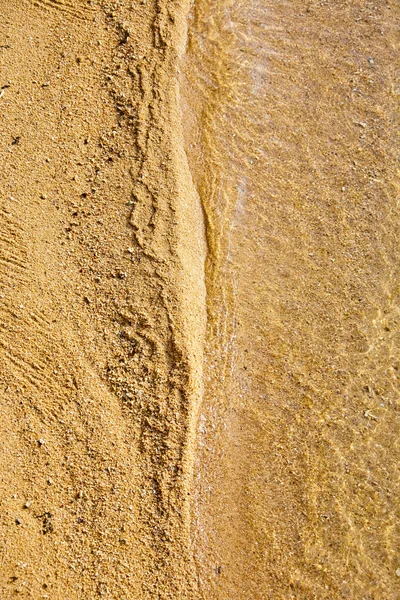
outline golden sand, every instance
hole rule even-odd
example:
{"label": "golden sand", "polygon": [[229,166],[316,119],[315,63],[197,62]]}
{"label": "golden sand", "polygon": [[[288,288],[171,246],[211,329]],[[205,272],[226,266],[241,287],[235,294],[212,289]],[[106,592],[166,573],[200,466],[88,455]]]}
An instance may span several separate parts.
{"label": "golden sand", "polygon": [[1,126],[0,273],[0,598],[166,600],[395,600],[400,597],[399,472],[399,209],[395,176],[398,126],[398,6],[395,2],[227,0],[0,0],[0,120]]}
{"label": "golden sand", "polygon": [[399,457],[399,292],[400,270],[398,247],[400,218],[396,174],[398,119],[398,48],[399,12],[397,3],[231,1],[203,0],[192,9],[183,85],[185,109],[190,116],[186,145],[194,178],[206,213],[208,252],[207,261],[208,323],[205,364],[205,394],[199,421],[193,529],[201,595],[206,599],[274,600],[391,599],[400,598]]}
{"label": "golden sand", "polygon": [[195,593],[189,538],[189,499],[196,413],[201,394],[203,337],[205,325],[204,238],[201,207],[188,170],[183,144],[177,73],[179,56],[184,51],[187,5],[157,2],[13,1],[0,2],[1,26],[0,53],[3,94],[0,103],[2,130],[1,161],[2,165],[0,263],[1,305],[1,559],[0,597],[52,598],[193,598]]}

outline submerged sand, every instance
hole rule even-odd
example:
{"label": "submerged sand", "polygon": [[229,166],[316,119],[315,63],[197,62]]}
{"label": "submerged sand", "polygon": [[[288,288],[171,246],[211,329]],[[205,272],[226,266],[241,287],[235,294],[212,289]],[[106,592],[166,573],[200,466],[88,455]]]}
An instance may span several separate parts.
{"label": "submerged sand", "polygon": [[192,172],[206,211],[208,251],[207,260],[208,318],[205,364],[205,392],[199,421],[193,528],[200,586],[204,599],[392,599],[400,597],[399,422],[399,224],[397,164],[398,140],[398,56],[399,6],[393,2],[273,2],[268,0],[232,1],[197,1],[191,15],[183,92],[191,126],[185,138]]}
{"label": "submerged sand", "polygon": [[393,600],[400,596],[398,469],[399,459],[399,210],[395,175],[398,90],[396,79],[399,13],[396,3],[320,2],[121,0],[0,0],[0,120],[1,124],[0,263],[0,598],[54,598],[273,600],[328,599]]}

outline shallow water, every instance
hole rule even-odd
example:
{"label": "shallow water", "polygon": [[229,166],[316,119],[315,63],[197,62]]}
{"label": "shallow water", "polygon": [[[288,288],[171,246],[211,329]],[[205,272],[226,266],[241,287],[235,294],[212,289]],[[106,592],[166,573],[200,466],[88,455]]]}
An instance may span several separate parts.
{"label": "shallow water", "polygon": [[395,162],[398,91],[395,80],[396,49],[399,9],[394,3],[324,2],[199,0],[193,5],[183,77],[183,105],[187,151],[195,183],[203,203],[208,241],[207,277],[209,326],[207,341],[205,396],[198,424],[198,452],[193,511],[193,541],[200,586],[205,599],[321,598],[394,599],[400,595],[398,469],[399,453],[399,260],[398,243],[400,215],[396,199]]}

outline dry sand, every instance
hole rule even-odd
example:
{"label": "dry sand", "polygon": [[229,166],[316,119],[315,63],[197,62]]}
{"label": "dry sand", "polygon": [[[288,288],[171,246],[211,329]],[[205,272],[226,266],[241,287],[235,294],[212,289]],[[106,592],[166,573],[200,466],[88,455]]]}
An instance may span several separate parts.
{"label": "dry sand", "polygon": [[399,11],[395,2],[225,0],[0,0],[0,391],[0,598],[166,600],[395,600],[400,597],[399,414],[399,210],[395,174],[398,91],[396,81]]}
{"label": "dry sand", "polygon": [[187,4],[164,2],[89,2],[82,0],[6,1],[0,2],[1,120],[1,235],[0,239],[1,331],[1,562],[0,597],[52,598],[193,598],[188,525],[193,425],[200,395],[204,322],[204,238],[200,203],[192,185],[183,148],[177,68],[179,57],[184,48]]}

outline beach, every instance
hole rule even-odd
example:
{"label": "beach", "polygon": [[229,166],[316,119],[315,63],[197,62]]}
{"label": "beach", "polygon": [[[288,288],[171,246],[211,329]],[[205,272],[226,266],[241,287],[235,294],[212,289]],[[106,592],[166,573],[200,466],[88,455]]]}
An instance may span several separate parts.
{"label": "beach", "polygon": [[0,301],[0,597],[5,598],[176,600],[395,600],[400,594],[399,517],[399,250],[400,208],[398,202],[398,36],[400,13],[396,2],[332,2],[200,0],[0,0],[0,120],[1,124]]}

